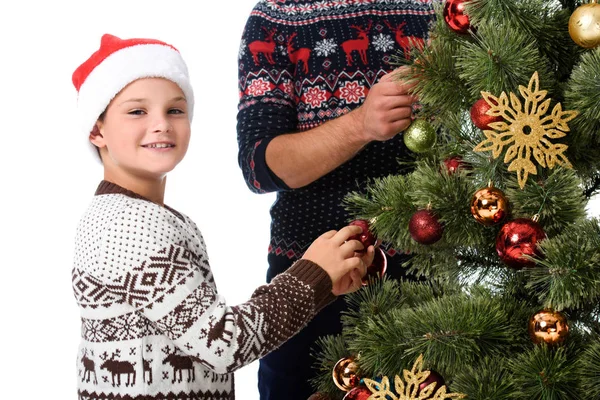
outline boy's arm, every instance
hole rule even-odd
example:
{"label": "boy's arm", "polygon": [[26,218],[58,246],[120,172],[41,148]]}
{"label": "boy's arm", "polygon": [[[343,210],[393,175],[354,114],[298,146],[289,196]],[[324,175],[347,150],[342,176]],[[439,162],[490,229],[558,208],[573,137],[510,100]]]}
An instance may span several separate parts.
{"label": "boy's arm", "polygon": [[[203,241],[197,229],[193,236],[182,236],[168,213],[136,212],[135,206],[122,211],[106,232],[120,232],[123,225],[135,218],[136,232],[128,232],[128,242],[119,238],[119,246],[115,246],[112,234],[105,234],[100,250],[100,258],[94,278],[102,282],[114,301],[127,303],[144,316],[164,335],[174,342],[180,351],[217,373],[231,372],[263,356],[276,348],[297,332],[323,307],[335,298],[332,293],[332,282],[328,274],[316,264],[307,260],[300,260],[285,273],[279,275],[270,284],[259,287],[248,302],[233,307],[228,305],[224,297],[217,293]],[[136,262],[132,263],[127,253],[135,249],[141,238],[146,249]]]}

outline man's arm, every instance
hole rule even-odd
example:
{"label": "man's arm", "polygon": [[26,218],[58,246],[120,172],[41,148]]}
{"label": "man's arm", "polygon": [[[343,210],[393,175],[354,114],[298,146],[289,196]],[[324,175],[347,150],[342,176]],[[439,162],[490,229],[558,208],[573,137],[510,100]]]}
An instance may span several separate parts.
{"label": "man's arm", "polygon": [[301,132],[280,135],[271,140],[267,145],[265,159],[270,170],[290,188],[299,188],[311,183],[335,169],[355,156],[370,141],[383,141],[391,138],[408,127],[411,122],[412,104],[416,99],[408,94],[411,85],[393,80],[394,72],[385,75],[371,90],[362,106],[347,114],[313,129]]}

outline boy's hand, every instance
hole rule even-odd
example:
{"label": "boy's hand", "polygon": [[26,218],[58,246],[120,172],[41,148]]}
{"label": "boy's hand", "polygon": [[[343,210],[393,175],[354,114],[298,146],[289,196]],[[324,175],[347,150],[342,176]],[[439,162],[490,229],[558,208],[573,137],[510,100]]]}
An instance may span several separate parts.
{"label": "boy's hand", "polygon": [[337,296],[357,290],[362,286],[361,279],[366,273],[366,266],[371,264],[374,254],[374,250],[372,245],[360,258],[355,253],[365,248],[358,240],[348,240],[351,236],[359,234],[363,231],[359,226],[347,226],[338,231],[333,230],[325,233],[316,239],[306,251],[303,258],[311,261],[317,264],[327,272],[331,279],[333,284],[332,293]]}

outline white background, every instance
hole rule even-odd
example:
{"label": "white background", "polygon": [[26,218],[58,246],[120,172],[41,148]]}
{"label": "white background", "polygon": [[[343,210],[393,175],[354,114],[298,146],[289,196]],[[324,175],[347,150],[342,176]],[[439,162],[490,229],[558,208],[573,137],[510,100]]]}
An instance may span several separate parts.
{"label": "white background", "polygon": [[[76,93],[71,83],[72,71],[97,49],[102,33],[110,33],[124,38],[137,37],[158,38],[177,46],[188,63],[197,98],[192,140],[186,159],[168,179],[166,203],[192,216],[203,232],[218,285],[230,304],[243,303],[265,279],[269,221],[268,210],[275,196],[252,194],[246,187],[237,163],[236,123],[237,103],[237,61],[239,42],[245,22],[256,0],[185,1],[165,0],[44,1],[19,0],[0,6],[0,35],[2,42],[0,61],[0,129],[3,141],[0,163],[3,178],[0,205],[1,249],[3,257],[0,279],[1,334],[2,398],[36,399],[41,398],[75,399],[77,345],[79,340],[79,317],[70,284],[74,229],[102,176],[102,170],[92,159],[75,125]],[[235,373],[238,399],[257,400],[256,362]],[[600,202],[595,200],[595,215],[599,214]]]}

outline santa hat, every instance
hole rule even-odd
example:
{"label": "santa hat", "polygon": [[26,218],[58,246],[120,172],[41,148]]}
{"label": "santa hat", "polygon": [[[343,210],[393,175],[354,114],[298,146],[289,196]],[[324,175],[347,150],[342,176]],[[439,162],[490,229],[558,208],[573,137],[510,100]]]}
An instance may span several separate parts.
{"label": "santa hat", "polygon": [[148,39],[121,39],[112,35],[106,34],[101,37],[100,48],[87,60],[76,69],[72,77],[73,83],[78,92],[78,110],[80,125],[88,145],[97,156],[97,149],[89,140],[89,135],[92,131],[99,117],[105,110],[111,101],[122,89],[135,80],[142,78],[164,78],[172,81],[178,85],[183,92],[187,102],[190,122],[193,115],[194,98],[187,67],[178,50],[173,46],[158,40]]}

